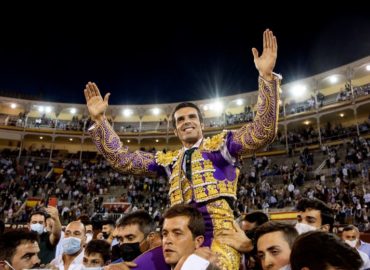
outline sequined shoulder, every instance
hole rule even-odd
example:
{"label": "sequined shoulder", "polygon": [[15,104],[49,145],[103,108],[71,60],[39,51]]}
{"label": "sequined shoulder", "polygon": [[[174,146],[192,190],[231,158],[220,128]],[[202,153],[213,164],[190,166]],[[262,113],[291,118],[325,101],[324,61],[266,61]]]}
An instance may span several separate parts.
{"label": "sequined shoulder", "polygon": [[168,151],[165,153],[162,151],[158,151],[155,156],[155,157],[157,164],[161,165],[162,166],[167,166],[174,163],[177,159],[178,159],[180,150],[175,150],[177,151]]}
{"label": "sequined shoulder", "polygon": [[228,131],[226,130],[224,130],[224,131],[214,136],[204,139],[203,145],[203,149],[207,151],[219,151],[224,142],[226,135]]}

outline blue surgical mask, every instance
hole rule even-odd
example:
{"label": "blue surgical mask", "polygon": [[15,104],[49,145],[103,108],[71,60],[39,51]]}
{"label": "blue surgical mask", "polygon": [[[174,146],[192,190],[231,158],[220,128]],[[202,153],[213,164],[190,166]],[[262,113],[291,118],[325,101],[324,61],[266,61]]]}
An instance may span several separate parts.
{"label": "blue surgical mask", "polygon": [[77,253],[81,248],[81,239],[74,237],[66,237],[68,238],[63,238],[62,242],[63,252],[64,253],[68,255],[72,255]]}
{"label": "blue surgical mask", "polygon": [[43,225],[39,223],[34,223],[36,224],[32,224],[30,225],[31,231],[33,231],[37,232],[37,234],[41,235],[44,231],[44,225]]}

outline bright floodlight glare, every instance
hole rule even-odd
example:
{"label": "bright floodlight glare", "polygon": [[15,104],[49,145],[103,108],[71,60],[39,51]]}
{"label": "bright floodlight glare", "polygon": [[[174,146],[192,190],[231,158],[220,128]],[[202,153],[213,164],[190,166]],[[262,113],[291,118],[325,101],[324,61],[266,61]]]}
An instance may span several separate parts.
{"label": "bright floodlight glare", "polygon": [[41,141],[43,138],[42,136],[39,137]]}
{"label": "bright floodlight glare", "polygon": [[242,99],[238,99],[237,101],[236,99],[236,103],[239,107],[240,106],[243,104],[243,100]]}
{"label": "bright floodlight glare", "polygon": [[306,91],[306,86],[302,85],[296,85],[291,88],[291,93],[293,97],[297,98],[303,96]]}
{"label": "bright floodlight glare", "polygon": [[366,68],[367,71],[370,71],[370,65],[367,65]]}
{"label": "bright floodlight glare", "polygon": [[158,139],[155,140],[158,144],[159,140]]}
{"label": "bright floodlight glare", "polygon": [[130,140],[127,140],[127,143],[130,143]]}
{"label": "bright floodlight glare", "polygon": [[204,105],[203,109],[205,110],[203,111],[208,111],[209,109],[208,105]]}
{"label": "bright floodlight glare", "polygon": [[69,141],[73,141],[73,138],[69,138]]}
{"label": "bright floodlight glare", "polygon": [[333,84],[338,82],[338,77],[335,75],[333,75],[329,77],[330,84],[331,82]]}
{"label": "bright floodlight glare", "polygon": [[223,104],[220,102],[216,102],[212,104],[212,106],[213,104],[212,109],[219,112],[220,110],[221,112],[223,108]]}
{"label": "bright floodlight glare", "polygon": [[71,108],[70,111],[71,114],[75,114],[77,112],[76,108]]}
{"label": "bright floodlight glare", "polygon": [[38,109],[39,112],[44,112],[44,107],[43,106],[39,106]]}
{"label": "bright floodlight glare", "polygon": [[124,116],[128,117],[132,115],[133,113],[133,111],[129,109],[127,109],[123,110],[123,112]]}
{"label": "bright floodlight glare", "polygon": [[159,115],[160,111],[160,109],[158,108],[153,108],[152,112],[153,112],[154,115]]}
{"label": "bright floodlight glare", "polygon": [[13,109],[14,109],[18,106],[14,103],[13,103],[9,106]]}
{"label": "bright floodlight glare", "polygon": [[52,109],[50,106],[47,106],[45,109],[46,113],[50,113]]}
{"label": "bright floodlight glare", "polygon": [[343,118],[344,117],[344,113],[340,113],[339,116]]}

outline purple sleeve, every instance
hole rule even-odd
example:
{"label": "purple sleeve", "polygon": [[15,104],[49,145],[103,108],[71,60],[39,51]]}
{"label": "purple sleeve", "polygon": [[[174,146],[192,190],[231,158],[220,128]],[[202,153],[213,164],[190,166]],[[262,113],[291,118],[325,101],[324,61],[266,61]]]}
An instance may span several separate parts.
{"label": "purple sleeve", "polygon": [[154,154],[141,151],[129,152],[128,147],[123,146],[118,135],[117,135],[109,124],[107,120],[105,120],[93,128],[88,130],[98,150],[108,161],[112,166],[112,167],[125,174],[146,175],[154,177],[162,171],[161,167],[155,162]]}
{"label": "purple sleeve", "polygon": [[276,135],[279,110],[279,84],[280,80],[276,75],[273,81],[267,81],[259,77],[259,92],[257,106],[257,112],[253,121],[243,126],[239,129],[235,131],[231,131],[227,134],[227,138],[226,142],[229,153],[234,157],[255,152],[257,150],[266,146],[273,141]]}

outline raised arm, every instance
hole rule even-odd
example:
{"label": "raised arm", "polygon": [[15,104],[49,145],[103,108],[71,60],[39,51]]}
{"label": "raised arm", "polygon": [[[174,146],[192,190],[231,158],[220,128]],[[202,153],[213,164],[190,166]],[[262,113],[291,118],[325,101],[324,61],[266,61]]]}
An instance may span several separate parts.
{"label": "raised arm", "polygon": [[227,147],[232,156],[239,156],[243,154],[251,153],[267,145],[273,141],[276,135],[279,109],[279,88],[280,78],[272,73],[275,66],[277,55],[277,43],[276,38],[268,28],[263,34],[263,51],[260,57],[256,48],[252,49],[255,65],[259,73],[259,91],[257,105],[257,112],[252,123],[248,123],[239,129],[228,134]]}
{"label": "raised arm", "polygon": [[89,128],[89,132],[98,150],[108,161],[113,167],[123,173],[141,175],[156,176],[160,169],[160,167],[156,164],[154,154],[138,151],[130,153],[128,147],[124,147],[121,142],[119,137],[110,125],[105,117],[105,112],[108,106],[108,102],[110,93],[107,93],[103,99],[97,86],[95,83],[89,82],[84,90],[87,105],[91,118],[96,123],[91,127]]}

